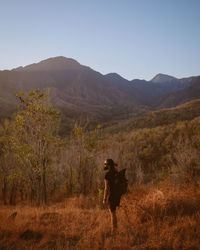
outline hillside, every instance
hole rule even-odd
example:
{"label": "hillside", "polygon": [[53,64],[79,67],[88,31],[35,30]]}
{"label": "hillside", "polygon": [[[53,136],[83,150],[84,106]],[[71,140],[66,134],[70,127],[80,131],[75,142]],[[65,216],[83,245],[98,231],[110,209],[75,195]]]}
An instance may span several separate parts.
{"label": "hillside", "polygon": [[157,101],[156,106],[159,108],[168,107],[172,107],[189,101],[195,99],[200,98],[200,77],[199,77],[192,79],[192,84],[191,84],[186,88],[182,90],[163,96],[163,98],[159,98]]}
{"label": "hillside", "polygon": [[137,117],[138,118],[129,119],[123,122],[120,122],[110,127],[108,126],[105,131],[113,132],[113,133],[121,131],[129,131],[134,129],[147,128],[153,128],[159,126],[167,125],[170,124],[175,123],[178,121],[189,121],[195,118],[196,117],[200,116],[200,99],[196,99],[196,100],[191,101],[175,107],[173,108],[169,108],[163,109],[156,111],[150,112],[144,115]]}

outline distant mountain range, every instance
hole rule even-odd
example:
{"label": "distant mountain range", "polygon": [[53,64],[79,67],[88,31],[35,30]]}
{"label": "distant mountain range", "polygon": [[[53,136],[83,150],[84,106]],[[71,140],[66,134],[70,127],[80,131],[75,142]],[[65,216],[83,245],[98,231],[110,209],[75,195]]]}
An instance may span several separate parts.
{"label": "distant mountain range", "polygon": [[62,116],[63,122],[71,124],[73,120],[82,117],[89,117],[90,121],[103,122],[124,119],[146,113],[150,111],[166,107],[172,107],[190,100],[200,97],[200,77],[192,77],[180,79],[170,76],[162,74],[156,75],[151,81],[137,80],[128,81],[116,73],[112,73],[105,75],[100,74],[89,67],[79,64],[76,60],[63,57],[54,57],[42,61],[38,63],[16,68],[12,70],[6,70],[0,71],[0,115],[2,118],[10,115],[15,109],[15,100],[14,93],[21,91],[28,91],[37,88],[44,89],[51,88],[51,98],[54,105],[62,111]]}

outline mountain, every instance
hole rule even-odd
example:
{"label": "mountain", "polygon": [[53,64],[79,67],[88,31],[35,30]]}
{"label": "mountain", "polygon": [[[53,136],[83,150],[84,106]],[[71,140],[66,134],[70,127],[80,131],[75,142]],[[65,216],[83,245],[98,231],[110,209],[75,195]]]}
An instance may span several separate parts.
{"label": "mountain", "polygon": [[151,82],[156,83],[167,83],[174,82],[178,81],[178,79],[174,77],[164,74],[163,74],[160,73],[156,75],[151,81]]}
{"label": "mountain", "polygon": [[110,82],[116,86],[122,91],[136,100],[137,100],[137,102],[142,104],[146,106],[144,98],[145,96],[144,91],[141,91],[140,88],[139,88],[126,79],[120,76],[119,74],[115,73],[110,73],[106,75],[105,74],[105,78]]}
{"label": "mountain", "polygon": [[58,57],[51,58],[44,60],[41,61],[41,62],[28,65],[24,67],[19,67],[15,69],[12,70],[15,71],[24,71],[28,72],[33,71],[56,71],[75,70],[81,70],[90,69],[89,67],[85,66],[82,65],[75,60],[71,58],[67,58],[62,56],[58,56]]}
{"label": "mountain", "polygon": [[92,120],[109,120],[120,117],[123,118],[128,114],[134,116],[144,112],[149,109],[145,105],[141,104],[138,99],[134,97],[134,93],[131,94],[122,88],[106,77],[88,67],[82,65],[72,59],[61,57],[55,57],[40,62],[36,64],[32,64],[24,67],[19,67],[10,71],[0,71],[0,104],[1,116],[4,117],[10,114],[10,111],[15,109],[15,102],[14,93],[21,91],[29,91],[36,88],[44,89],[51,88],[51,100],[56,107],[62,110],[62,119],[67,123],[74,119],[78,119],[80,116],[87,117]]}
{"label": "mountain", "polygon": [[136,79],[131,81],[134,87],[138,89],[142,93],[144,98],[143,103],[145,105],[147,105],[154,109],[156,109],[158,104],[158,99],[168,94],[173,93],[177,91],[182,90],[190,86],[195,81],[196,77],[193,77],[178,79],[174,77],[168,75],[162,74],[157,74],[152,80],[148,81]]}
{"label": "mountain", "polygon": [[[82,65],[74,59],[58,56],[60,57],[49,58],[38,63],[31,64],[24,67],[19,67],[12,70],[8,70],[0,71],[0,118],[9,117],[16,109],[16,103],[14,93],[21,91],[29,91],[36,88],[44,89],[51,88],[51,99],[53,104],[62,111],[62,118],[63,124],[70,127],[74,120],[87,118],[94,124],[101,122],[107,123],[116,122],[140,115],[148,112],[168,105],[168,99],[172,98],[169,94],[175,95],[181,90],[183,91],[193,85],[196,78],[194,77],[179,79],[167,75],[159,74],[149,81],[134,79],[136,80],[129,81],[115,73],[103,75],[87,66]],[[187,95],[186,101],[190,99],[190,95]],[[175,100],[172,105],[176,105]]]}
{"label": "mountain", "polygon": [[129,82],[129,81],[118,74],[116,73],[109,73],[105,75],[106,78],[112,81],[119,82]]}
{"label": "mountain", "polygon": [[174,77],[168,75],[162,74],[157,74],[152,80],[148,81],[144,80],[136,79],[129,81],[125,79],[119,75],[115,73],[110,73],[104,76],[106,77],[106,78],[114,83],[119,88],[124,91],[128,94],[132,96],[139,102],[143,105],[147,106],[151,109],[155,109],[157,108],[157,104],[159,97],[181,90],[188,87],[193,83],[196,78],[197,77],[193,77],[178,79]]}
{"label": "mountain", "polygon": [[[189,101],[195,99],[200,98],[200,77],[195,77],[187,79],[189,81],[193,84],[188,85],[190,86],[179,91],[174,92],[164,96],[158,100],[157,105],[158,108],[169,107],[173,107]],[[182,81],[186,81],[186,80],[186,79],[182,79]]]}

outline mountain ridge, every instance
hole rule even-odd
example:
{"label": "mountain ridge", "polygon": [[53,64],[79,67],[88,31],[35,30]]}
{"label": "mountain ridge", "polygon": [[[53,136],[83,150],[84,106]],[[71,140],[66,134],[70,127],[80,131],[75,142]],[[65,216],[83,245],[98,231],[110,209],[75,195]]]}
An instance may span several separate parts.
{"label": "mountain ridge", "polygon": [[30,64],[23,67],[22,66],[12,69],[14,71],[59,71],[68,70],[85,69],[89,69],[89,67],[82,65],[79,62],[72,58],[69,58],[61,56],[56,56],[58,57],[53,57],[45,59],[37,63]]}
{"label": "mountain ridge", "polygon": [[[10,70],[0,70],[0,72],[3,71],[39,71],[46,70],[44,71],[53,70],[58,71],[73,69],[81,69],[79,68],[85,69],[89,69],[95,71],[91,67],[84,65],[81,64],[76,60],[72,58],[68,58],[63,56],[54,56],[56,57],[51,57],[40,61],[36,63],[29,64],[24,66],[19,66]],[[187,77],[177,78],[175,77],[167,74],[161,73],[156,74],[151,80],[137,79],[129,80],[123,77],[119,74],[115,72],[111,72],[103,76],[108,77],[112,77],[116,79],[120,79],[125,80],[131,82],[138,80],[141,81],[159,83],[164,82],[174,81],[172,80],[184,81],[184,79],[192,78],[196,78],[200,75]],[[46,68],[42,66],[52,66],[52,68]],[[63,66],[64,63],[64,68]]]}
{"label": "mountain ridge", "polygon": [[[171,81],[167,83],[162,83],[135,79],[130,81],[122,77],[116,73],[111,73],[104,75],[94,70],[87,66],[82,65],[74,59],[62,57],[54,57],[43,60],[38,63],[28,65],[23,67],[19,67],[12,70],[8,70],[0,71],[0,117],[8,116],[15,108],[15,102],[14,93],[22,91],[29,91],[36,88],[43,90],[50,88],[52,89],[51,94],[52,103],[62,111],[62,119],[71,124],[73,117],[77,120],[80,115],[88,116],[92,120],[98,122],[125,119],[128,117],[134,117],[160,108],[160,103],[157,101],[168,97],[167,95],[187,88],[192,85],[196,77],[176,79],[176,82]],[[198,97],[198,93],[194,96]],[[170,76],[170,79],[175,79]]]}
{"label": "mountain ridge", "polygon": [[158,74],[151,79],[150,82],[159,83],[164,83],[178,80],[178,79],[172,76],[165,74],[160,73]]}

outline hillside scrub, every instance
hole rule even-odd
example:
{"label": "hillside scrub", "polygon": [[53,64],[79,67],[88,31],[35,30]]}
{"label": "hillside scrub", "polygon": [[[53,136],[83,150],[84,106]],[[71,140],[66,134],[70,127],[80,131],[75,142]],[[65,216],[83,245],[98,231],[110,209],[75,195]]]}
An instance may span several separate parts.
{"label": "hillside scrub", "polygon": [[128,119],[119,122],[109,126],[105,127],[105,132],[109,134],[111,134],[109,133],[115,134],[121,131],[128,131],[145,128],[153,128],[161,126],[164,126],[176,123],[178,121],[190,121],[200,116],[200,99],[196,99],[191,101],[190,101],[178,106],[171,108],[166,108],[147,113],[134,118]]}
{"label": "hillside scrub", "polygon": [[19,94],[20,106],[14,120],[8,121],[4,121],[0,127],[0,189],[1,187],[0,199],[1,203],[6,204],[14,205],[19,202],[31,203],[33,205],[50,204],[55,201],[61,201],[68,197],[75,195],[95,195],[102,199],[104,174],[102,164],[106,158],[112,158],[117,162],[120,168],[127,168],[127,175],[130,186],[141,184],[152,185],[167,180],[177,185],[188,183],[199,186],[200,160],[200,118],[198,117],[191,121],[177,122],[174,124],[152,128],[147,128],[134,130],[127,132],[121,132],[111,135],[105,134],[103,129],[99,126],[93,130],[89,130],[84,126],[77,122],[69,136],[65,138],[61,138],[58,133],[59,127],[59,114],[57,110],[54,110],[49,101],[47,93],[41,93],[38,89],[29,93]]}
{"label": "hillside scrub", "polygon": [[90,198],[74,197],[68,198],[63,202],[46,207],[35,208],[26,206],[6,207],[1,207],[0,212],[0,218],[1,222],[0,229],[1,233],[0,240],[1,249],[107,249],[199,249],[200,245],[200,241],[199,237],[200,231],[199,225],[200,221],[200,192],[187,186],[181,188],[166,184],[149,188],[143,185],[137,186],[131,190],[131,192],[122,198],[121,205],[117,211],[118,221],[119,221],[117,234],[110,234],[110,220],[108,211],[102,208]]}
{"label": "hillside scrub", "polygon": [[[200,164],[200,157],[199,153],[200,147],[200,118],[198,117],[191,121],[179,122],[170,125],[153,128],[133,130],[129,132],[117,133],[109,137],[104,142],[104,148],[108,155],[115,159],[121,167],[126,167],[129,181],[129,184],[134,185],[138,183],[144,183],[149,184],[153,182],[156,183],[168,179],[179,185],[185,182],[190,183],[195,183],[197,186],[199,182]],[[110,146],[110,141],[112,142]]]}

